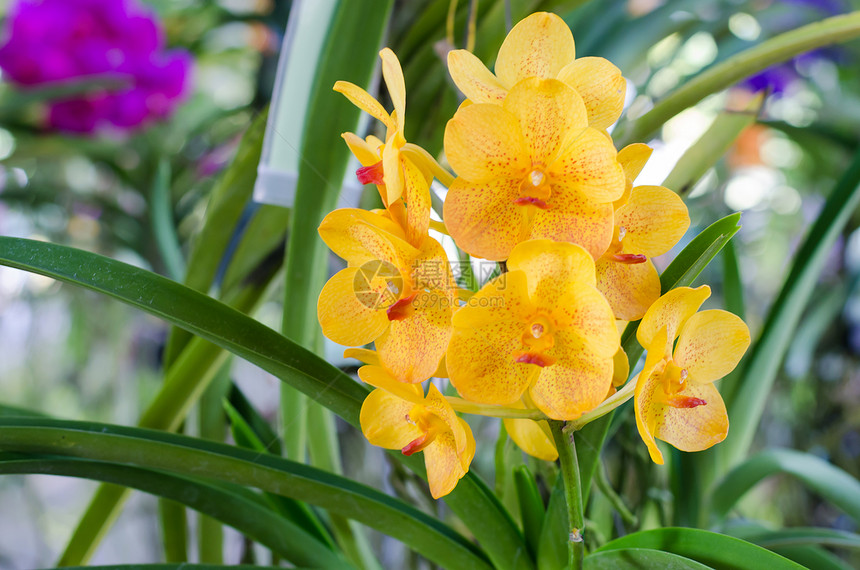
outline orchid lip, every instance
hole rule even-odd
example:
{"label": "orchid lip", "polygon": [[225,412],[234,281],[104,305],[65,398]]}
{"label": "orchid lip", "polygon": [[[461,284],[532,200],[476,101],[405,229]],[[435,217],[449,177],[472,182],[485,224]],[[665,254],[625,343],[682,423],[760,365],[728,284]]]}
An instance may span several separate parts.
{"label": "orchid lip", "polygon": [[372,165],[361,167],[356,170],[356,175],[359,182],[364,185],[373,184],[382,185],[384,180],[383,173],[382,160]]}
{"label": "orchid lip", "polygon": [[548,204],[544,201],[540,199],[532,197],[521,197],[514,200],[514,203],[518,205],[525,206],[531,205],[545,210],[549,208]]}
{"label": "orchid lip", "polygon": [[625,264],[638,264],[643,263],[647,261],[647,256],[640,254],[616,254],[611,257],[614,261]]}

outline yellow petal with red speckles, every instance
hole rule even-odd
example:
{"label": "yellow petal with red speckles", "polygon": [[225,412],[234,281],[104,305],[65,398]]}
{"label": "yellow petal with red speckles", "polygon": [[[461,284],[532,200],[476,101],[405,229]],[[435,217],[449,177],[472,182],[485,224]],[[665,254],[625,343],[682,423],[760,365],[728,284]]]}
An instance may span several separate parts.
{"label": "yellow petal with red speckles", "polygon": [[452,310],[448,297],[434,292],[421,291],[410,301],[414,310],[410,312],[409,316],[400,320],[391,320],[388,328],[376,341],[376,347],[382,364],[401,382],[416,383],[424,381],[434,373],[451,337],[451,316]]}
{"label": "yellow petal with red speckles", "polygon": [[508,271],[521,270],[528,276],[528,295],[535,305],[551,311],[559,305],[559,300],[565,293],[582,284],[591,286],[595,286],[595,276],[594,261],[586,250],[576,244],[565,242],[556,242],[545,239],[523,241],[513,249],[507,263]]}
{"label": "yellow petal with red speckles", "polygon": [[663,328],[667,328],[667,336],[670,348],[673,341],[678,335],[683,325],[699,308],[710,295],[710,289],[706,284],[696,288],[682,287],[671,290],[662,296],[648,309],[637,330],[637,339],[641,345],[650,351],[650,346],[657,333]]}
{"label": "yellow petal with red speckles", "polygon": [[407,226],[406,231],[407,239],[412,245],[419,247],[427,235],[429,227],[431,205],[429,183],[423,171],[410,160],[402,159],[404,178],[405,195],[407,203]]}
{"label": "yellow petal with red speckles", "polygon": [[552,316],[558,328],[566,334],[575,334],[579,336],[587,350],[601,358],[613,358],[619,347],[619,335],[615,323],[615,317],[609,304],[603,296],[596,288],[582,284],[578,285],[564,293],[560,298],[557,306],[553,308]]}
{"label": "yellow petal with red speckles", "polygon": [[537,215],[533,206],[518,205],[514,202],[520,197],[519,189],[520,181],[515,179],[498,179],[480,184],[472,183],[461,178],[457,178],[450,187],[444,205],[444,218],[447,229],[460,248],[474,256],[489,260],[498,261],[506,259],[515,245],[529,238],[531,220]]}
{"label": "yellow petal with red speckles", "polygon": [[656,428],[656,417],[653,411],[654,390],[661,389],[660,375],[664,366],[663,356],[668,342],[667,331],[664,326],[654,336],[651,345],[646,347],[648,351],[644,367],[636,379],[634,398],[634,410],[637,429],[649,452],[651,459],[658,464],[663,464],[663,458],[654,438],[654,432]]}
{"label": "yellow petal with red speckles", "polygon": [[678,395],[683,398],[693,398],[706,403],[692,407],[676,407],[662,403],[656,398],[652,399],[647,412],[655,423],[654,436],[669,443],[681,451],[691,452],[705,450],[724,440],[728,432],[729,422],[725,405],[717,389],[711,384],[689,386]]}
{"label": "yellow petal with red speckles", "polygon": [[530,394],[537,407],[552,419],[567,420],[575,419],[584,413],[591,410],[603,401],[611,387],[613,370],[613,358],[600,358],[587,349],[577,334],[570,331],[559,331],[554,334],[555,346],[548,351],[550,355],[557,358],[556,363],[541,369],[539,376],[531,388]]}
{"label": "yellow petal with red speckles", "polygon": [[712,382],[725,376],[735,368],[750,345],[750,335],[748,327],[738,316],[723,310],[707,310],[698,313],[689,318],[680,333],[674,356],[675,363],[680,367],[687,370],[689,375],[688,380],[689,384],[703,384]]}
{"label": "yellow petal with red speckles", "polygon": [[435,415],[448,425],[454,436],[457,454],[462,454],[467,451],[468,444],[468,440],[466,431],[452,407],[434,384],[430,383],[427,395],[424,402],[426,409]]}
{"label": "yellow petal with red speckles", "polygon": [[388,217],[359,209],[346,208],[333,211],[325,217],[319,228],[319,235],[332,251],[352,265],[360,265],[372,260],[382,260],[392,264],[399,269],[409,260],[418,255],[418,250],[407,242],[402,229]]}
{"label": "yellow petal with red speckles", "polygon": [[424,450],[425,463],[431,495],[436,499],[443,497],[452,491],[458,482],[468,471],[468,467],[474,455],[475,441],[470,428],[464,421],[459,420],[464,430],[467,434],[468,447],[464,453],[458,453],[456,441],[452,432],[444,432],[438,435],[432,444]]}
{"label": "yellow petal with red speckles", "polygon": [[547,171],[550,177],[553,192],[552,205],[556,204],[556,194],[566,195],[578,192],[594,203],[613,202],[623,195],[626,180],[623,169],[617,160],[617,153],[610,140],[598,130],[587,127],[562,152],[558,159],[550,165]]}
{"label": "yellow petal with red speckles", "polygon": [[531,223],[529,238],[533,239],[546,238],[561,242],[571,242],[583,247],[595,260],[605,252],[611,242],[614,230],[613,206],[611,203],[595,204],[578,192],[570,192],[565,195],[553,195],[550,209],[535,211]]}
{"label": "yellow petal with red speckles", "polygon": [[474,103],[501,103],[507,93],[507,89],[503,87],[494,74],[487,69],[483,62],[469,51],[460,49],[449,51],[447,58],[449,72],[454,82],[463,94]]}
{"label": "yellow petal with red speckles", "polygon": [[516,115],[531,158],[531,164],[536,168],[545,167],[553,162],[561,150],[566,148],[587,124],[587,116],[585,106],[579,94],[563,82],[553,79],[542,79],[533,77],[522,80],[512,87],[503,104],[504,109]]}
{"label": "yellow petal with red speckles", "polygon": [[405,122],[406,90],[404,77],[400,63],[396,55],[391,49],[386,47],[379,52],[380,57],[382,61],[382,71],[384,80],[395,108],[397,129],[402,135]]}
{"label": "yellow petal with red speckles", "polygon": [[597,273],[597,287],[609,302],[617,319],[628,321],[638,320],[642,318],[647,310],[660,296],[661,289],[659,276],[651,260],[647,260],[643,263],[633,264],[618,263],[606,257],[602,257],[595,262]]}
{"label": "yellow petal with red speckles", "polygon": [[544,421],[538,422],[526,419],[503,419],[505,428],[509,436],[524,452],[534,457],[547,461],[555,461],[559,456],[549,429],[548,424]]}
{"label": "yellow petal with red speckles", "polygon": [[369,142],[352,133],[346,132],[341,135],[353,154],[363,166],[371,166],[377,163],[381,160],[381,156],[379,152],[379,147],[373,145]]}
{"label": "yellow petal with red speckles", "polygon": [[519,81],[527,77],[556,78],[561,69],[575,59],[575,45],[571,31],[562,19],[554,14],[540,12],[531,15],[519,22],[508,34],[499,51],[495,67],[496,74],[502,85],[510,88]]}
{"label": "yellow petal with red speckles", "polygon": [[380,365],[367,365],[359,368],[358,373],[360,379],[367,384],[395,395],[399,398],[410,402],[414,405],[423,405],[424,401],[424,396],[422,388],[419,384],[412,384],[401,382],[388,371]]}
{"label": "yellow petal with red speckles", "polygon": [[[351,267],[340,271],[331,278],[322,289],[317,305],[318,319],[324,335],[336,343],[347,346],[358,346],[372,342],[382,335],[389,326],[389,322],[384,310],[380,310],[374,306],[374,300],[379,298],[383,293],[384,285],[376,280],[367,280],[363,278],[358,267]],[[361,287],[357,293],[357,281]]]}
{"label": "yellow petal with red speckles", "polygon": [[415,425],[408,422],[406,418],[415,405],[382,389],[376,389],[369,394],[362,405],[360,415],[360,423],[362,431],[371,444],[388,449],[401,449],[412,441],[422,436],[422,431]]}
{"label": "yellow petal with red speckles", "polygon": [[616,225],[624,228],[622,243],[622,253],[643,254],[649,257],[661,255],[671,249],[683,236],[689,227],[690,223],[687,207],[679,196],[670,190],[659,186],[641,186],[633,188],[627,203],[616,211]]}
{"label": "yellow petal with red speckles", "polygon": [[[452,318],[452,325],[459,329],[480,329],[485,326],[501,322],[511,322],[522,323],[524,327],[527,319],[534,313],[535,306],[530,301],[526,272],[512,269],[507,272],[496,277],[486,284],[470,298],[467,304],[455,312]],[[451,364],[449,360],[447,369],[451,372]]]}
{"label": "yellow petal with red speckles", "polygon": [[597,57],[585,57],[574,60],[558,73],[558,79],[568,84],[579,92],[583,99],[588,112],[588,122],[592,127],[603,130],[607,128],[617,121],[623,109],[626,92],[626,82],[619,69],[605,58]]}
{"label": "yellow petal with red speckles", "polygon": [[345,96],[356,106],[382,122],[390,129],[397,128],[381,104],[366,91],[362,88],[352,83],[345,81],[337,81],[334,86],[334,91],[341,93]]}
{"label": "yellow petal with red speckles", "polygon": [[511,177],[521,181],[531,166],[528,160],[527,147],[516,116],[498,105],[488,104],[474,104],[461,108],[447,124],[444,136],[445,153],[449,163],[457,175],[473,183],[482,184],[496,180],[501,177]]}
{"label": "yellow petal with red speckles", "polygon": [[619,150],[617,159],[624,170],[626,178],[632,183],[638,176],[646,164],[654,149],[643,143],[633,143]]}

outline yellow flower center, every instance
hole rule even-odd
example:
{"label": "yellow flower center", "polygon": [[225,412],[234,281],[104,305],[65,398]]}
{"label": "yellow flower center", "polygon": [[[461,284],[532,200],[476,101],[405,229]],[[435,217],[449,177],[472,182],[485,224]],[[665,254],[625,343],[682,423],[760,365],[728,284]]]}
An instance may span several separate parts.
{"label": "yellow flower center", "polygon": [[546,209],[550,206],[546,203],[551,194],[551,189],[547,175],[540,168],[536,168],[530,171],[523,180],[520,186],[520,196],[514,202],[519,205],[528,206],[533,206],[542,209]]}
{"label": "yellow flower center", "polygon": [[447,424],[440,418],[427,410],[424,406],[415,405],[406,416],[406,421],[415,426],[424,433],[420,436],[402,448],[402,453],[406,455],[411,455],[427,448],[436,438],[441,433],[447,429]]}
{"label": "yellow flower center", "polygon": [[665,403],[676,408],[693,408],[708,403],[700,398],[682,394],[688,387],[687,379],[688,377],[688,371],[676,365],[673,360],[668,360],[665,365],[660,377],[660,382],[662,386],[662,398],[659,398]]}

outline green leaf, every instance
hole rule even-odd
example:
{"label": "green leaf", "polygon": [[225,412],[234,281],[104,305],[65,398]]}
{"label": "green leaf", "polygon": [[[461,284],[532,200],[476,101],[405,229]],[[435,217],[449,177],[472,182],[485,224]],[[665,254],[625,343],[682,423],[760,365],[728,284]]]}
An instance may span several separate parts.
{"label": "green leaf", "polygon": [[568,518],[563,478],[559,476],[550,496],[540,535],[537,562],[537,570],[555,570],[566,567],[568,562]]}
{"label": "green leaf", "polygon": [[45,474],[78,477],[125,486],[179,502],[231,526],[295,564],[319,567],[342,568],[346,561],[300,527],[275,514],[261,502],[249,499],[247,491],[234,485],[217,485],[192,477],[179,476],[127,465],[122,465],[65,457],[38,457],[2,453],[0,457],[0,474]]}
{"label": "green leaf", "polygon": [[[0,237],[0,264],[30,271],[101,292],[183,328],[242,357],[302,391],[334,412],[354,426],[358,426],[359,410],[368,390],[338,369],[255,320],[209,297],[150,272],[95,254],[63,246],[18,238]],[[492,543],[493,561],[500,568],[532,568],[523,537],[508,513],[479,477],[469,472],[444,500],[483,545]],[[423,474],[423,458],[397,455],[413,471]]]}
{"label": "green leaf", "polygon": [[730,311],[743,319],[745,318],[745,307],[743,287],[736,249],[733,242],[730,241],[723,250],[722,258],[723,262],[724,297],[726,310]]}
{"label": "green leaf", "polygon": [[[266,113],[261,113],[249,127],[242,139],[234,159],[219,179],[212,193],[207,209],[203,227],[197,237],[193,240],[188,262],[185,284],[194,290],[208,292],[213,282],[235,228],[239,221],[245,205],[251,197],[261,154],[266,122]],[[183,330],[172,330],[165,351],[165,365],[169,367],[190,339],[190,334]]]}
{"label": "green leaf", "polygon": [[173,210],[171,201],[170,184],[171,177],[170,164],[167,159],[163,159],[158,163],[151,187],[150,212],[150,220],[157,247],[169,277],[176,281],[181,281],[185,272],[185,265],[178,239],[173,218]]}
{"label": "green leaf", "polygon": [[616,134],[616,143],[622,146],[631,142],[645,140],[660,128],[666,121],[712,94],[731,86],[740,80],[770,66],[787,60],[801,53],[826,45],[847,41],[860,35],[860,12],[852,12],[812,23],[776,36],[711,67],[685,83],[666,97],[622,132]]}
{"label": "green leaf", "polygon": [[70,456],[166,471],[185,476],[198,477],[202,474],[216,480],[251,487],[305,501],[377,529],[405,543],[429,559],[445,567],[490,569],[490,565],[474,545],[439,521],[403,502],[376,490],[336,475],[300,463],[223,444],[159,431],[94,423],[24,418],[0,418],[0,448],[12,451]]}
{"label": "green leaf", "polygon": [[248,279],[252,279],[261,266],[281,261],[271,258],[282,257],[282,251],[289,219],[290,211],[281,207],[266,205],[262,205],[255,211],[244,230],[238,244],[232,254],[221,282],[221,292],[227,292],[232,290]]}
{"label": "green leaf", "polygon": [[860,152],[857,152],[850,166],[836,186],[794,257],[794,263],[769,313],[761,334],[742,364],[741,372],[722,382],[721,389],[732,425],[728,437],[718,449],[720,456],[725,459],[724,466],[734,465],[746,455],[757,431],[763,411],[782,361],[806,306],[817,284],[819,276],[836,240],[860,202]]}
{"label": "green leaf", "polygon": [[770,549],[789,546],[808,545],[812,544],[838,548],[860,549],[860,535],[853,533],[834,529],[811,527],[796,527],[777,530],[764,530],[745,533],[742,538],[766,548]]}
{"label": "green leaf", "polygon": [[768,568],[769,570],[800,569],[800,565],[761,547],[733,537],[703,530],[688,528],[671,528],[667,528],[637,532],[612,541],[596,551],[597,553],[634,548],[654,549],[679,555],[696,561],[711,567],[727,570],[745,570],[751,568]]}
{"label": "green leaf", "polygon": [[645,570],[657,568],[664,570],[681,570],[688,569],[705,570],[710,567],[693,560],[668,552],[643,548],[626,548],[622,549],[595,553],[585,558],[584,565],[584,570]]}
{"label": "green leaf", "polygon": [[739,465],[730,472],[718,483],[713,492],[711,502],[714,515],[724,517],[743,495],[759,482],[773,474],[784,473],[794,476],[810,489],[824,497],[860,523],[860,482],[846,472],[811,454],[787,449],[775,449],[761,452]]}
{"label": "green leaf", "polygon": [[522,523],[527,545],[533,557],[538,551],[542,525],[545,514],[544,505],[532,473],[526,465],[518,465],[513,471],[515,488],[516,488]]}
{"label": "green leaf", "polygon": [[[69,566],[55,567],[59,570],[275,570],[283,567],[251,565],[231,565],[227,566],[223,565],[179,563],[154,563],[152,564],[127,564],[96,566]],[[300,567],[294,570],[302,570]]]}

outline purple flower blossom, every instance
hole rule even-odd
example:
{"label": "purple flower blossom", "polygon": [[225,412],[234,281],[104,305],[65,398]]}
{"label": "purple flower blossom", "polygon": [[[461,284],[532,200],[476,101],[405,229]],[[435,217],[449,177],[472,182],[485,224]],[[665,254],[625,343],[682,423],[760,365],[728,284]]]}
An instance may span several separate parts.
{"label": "purple flower blossom", "polygon": [[166,51],[164,36],[155,15],[132,0],[18,0],[10,10],[3,35],[4,43],[0,49],[0,65],[6,78],[23,87],[33,86],[91,76],[115,77],[128,83],[117,89],[100,91],[50,103],[47,122],[55,129],[87,134],[104,128],[131,130],[150,121],[168,117],[188,92],[191,55],[181,50]]}

